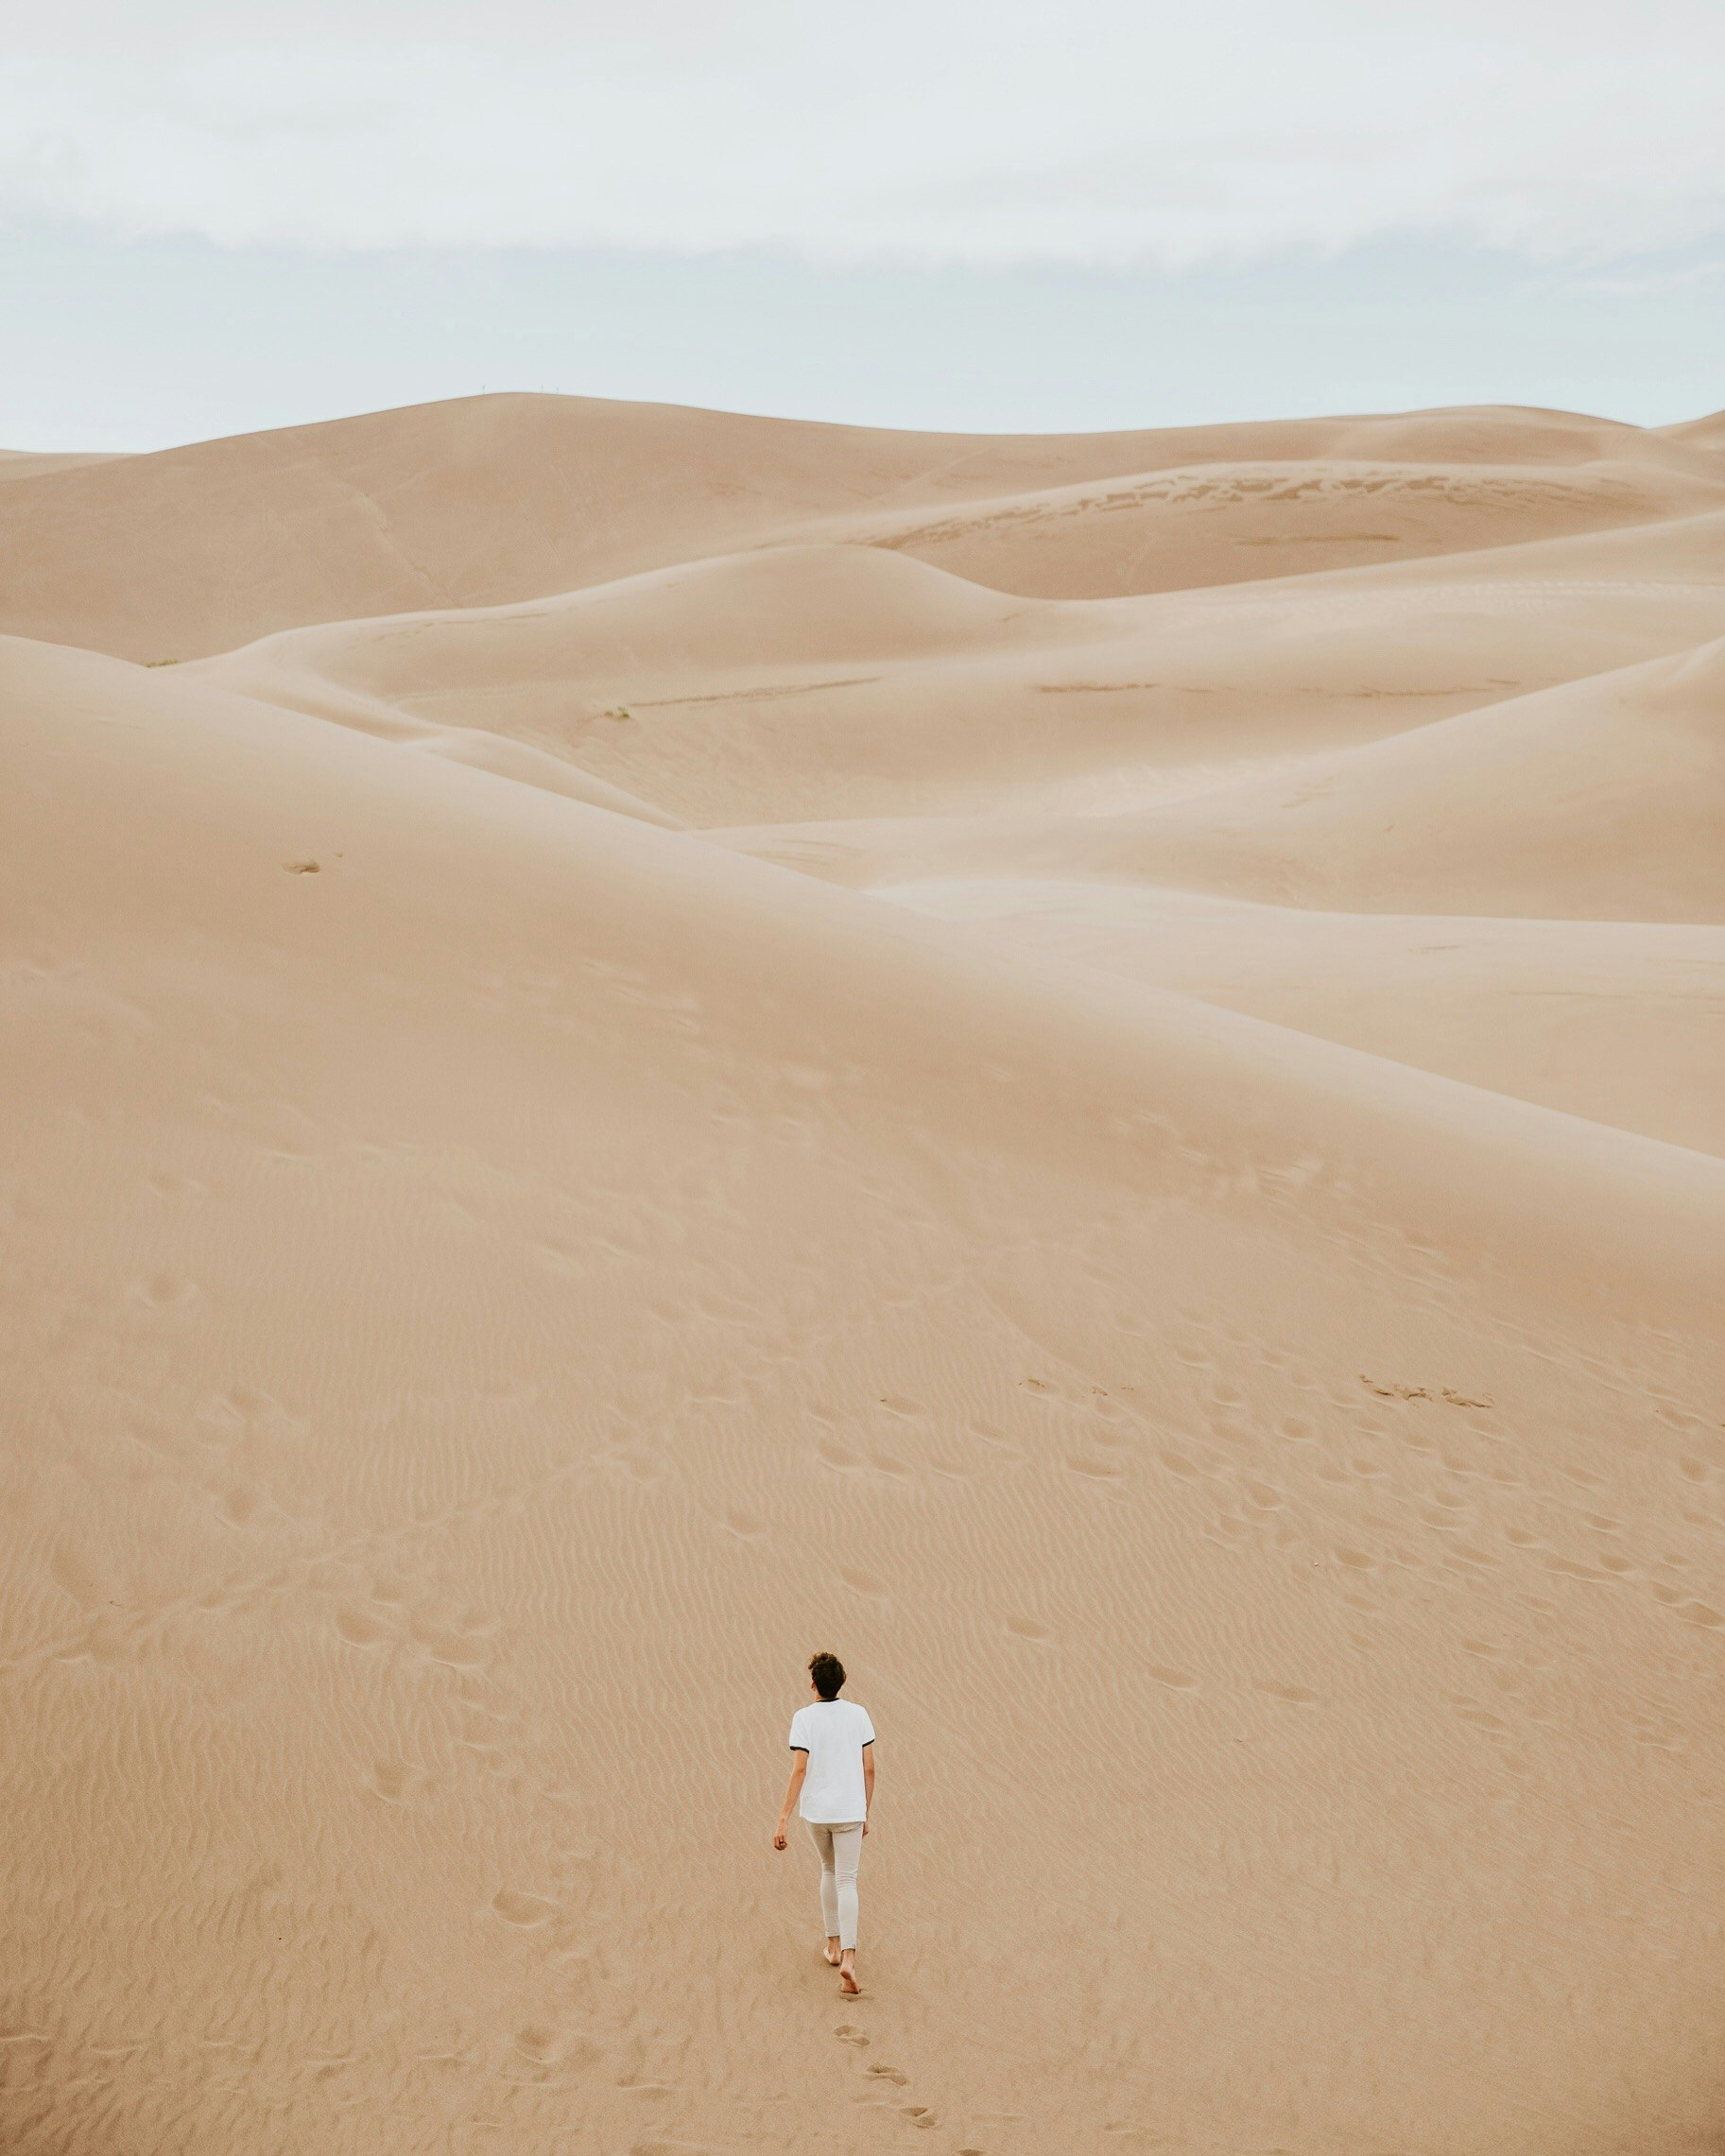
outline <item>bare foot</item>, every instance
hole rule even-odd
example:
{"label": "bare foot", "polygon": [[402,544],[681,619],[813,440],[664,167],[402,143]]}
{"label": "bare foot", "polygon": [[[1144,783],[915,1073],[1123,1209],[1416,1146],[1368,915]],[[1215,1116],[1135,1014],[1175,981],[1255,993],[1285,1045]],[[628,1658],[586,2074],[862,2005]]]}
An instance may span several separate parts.
{"label": "bare foot", "polygon": [[854,1972],[854,1949],[842,1952],[838,1964],[842,1995],[858,1995],[860,1991]]}
{"label": "bare foot", "polygon": [[823,1958],[829,1966],[837,1967],[840,1961],[839,1942],[837,1937],[828,1938],[823,1948]]}

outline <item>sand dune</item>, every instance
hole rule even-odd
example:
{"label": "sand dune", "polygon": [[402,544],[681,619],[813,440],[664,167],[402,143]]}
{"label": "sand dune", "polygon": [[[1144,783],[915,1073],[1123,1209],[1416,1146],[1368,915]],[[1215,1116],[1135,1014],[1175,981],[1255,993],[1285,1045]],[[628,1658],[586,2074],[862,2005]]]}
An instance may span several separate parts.
{"label": "sand dune", "polygon": [[1716,454],[1725,451],[1725,410],[1694,421],[1678,424],[1660,430],[1663,439],[1685,448],[1698,446]]}
{"label": "sand dune", "polygon": [[1273,771],[1164,806],[1124,813],[905,819],[767,826],[723,834],[730,843],[853,886],[1028,869],[1042,874],[1130,879],[1303,907],[1569,917],[1603,921],[1725,922],[1725,858],[1717,841],[1725,808],[1725,641],[1493,705],[1348,749],[1281,761]]}
{"label": "sand dune", "polygon": [[[41,477],[40,639],[0,638],[0,1001],[6,1093],[0,1700],[11,1794],[0,2141],[26,2155],[703,2151],[1282,2149],[1302,2156],[1705,2156],[1718,2136],[1721,1560],[1721,940],[1716,846],[1725,512],[1696,508],[1695,444],[1558,414],[1452,413],[1070,442],[970,443],[493,399]],[[841,532],[775,528],[1190,467],[1203,457],[1561,469],[1632,457],[1670,488],[1666,510],[1561,537],[1484,486],[1470,551],[1123,597],[1026,596]],[[808,1861],[767,1847],[802,1659],[836,1644],[881,1730],[881,1797],[865,1871],[865,1997],[840,2006],[816,1947]],[[593,457],[579,500],[544,448]]]}
{"label": "sand dune", "polygon": [[757,552],[652,574],[518,608],[424,614],[286,633],[206,664],[207,677],[326,716],[355,691],[382,711],[505,733],[706,824],[1057,807],[1094,811],[1205,792],[1251,768],[1289,770],[1307,750],[1378,738],[1535,689],[1697,646],[1725,621],[1725,513],[1450,560],[1129,600],[1058,603],[1008,597],[886,551],[836,543]]}
{"label": "sand dune", "polygon": [[[0,510],[1,630],[102,647],[147,662],[208,654],[286,626],[407,609],[487,604],[535,596],[722,551],[871,503],[926,509],[1019,486],[1037,488],[1147,467],[1164,438],[1154,434],[1037,439],[913,436],[592,400],[511,396],[473,399],[162,452],[33,488]],[[1194,447],[1191,431],[1166,439]]]}
{"label": "sand dune", "polygon": [[[1048,438],[913,435],[579,399],[499,395],[430,405],[116,459],[0,497],[0,631],[92,647],[149,663],[208,655],[285,628],[407,610],[489,605],[539,596],[748,546],[930,530],[924,543],[936,561],[955,549],[940,520],[957,504],[990,505],[957,559],[1009,590],[1102,597],[1124,588],[1107,532],[1080,538],[1063,570],[1041,528],[1047,491],[1117,479],[1174,492],[1147,575],[1182,583],[1331,565],[1286,556],[1312,523],[1334,561],[1355,558],[1359,542],[1337,541],[1330,526],[1362,463],[1437,467],[1395,475],[1398,546],[1491,544],[1494,539],[1702,508],[1725,482],[1716,442],[1568,415],[1505,408]],[[1283,492],[1315,504],[1265,521],[1249,488],[1224,539],[1199,538],[1182,505],[1194,465],[1271,464]],[[1205,571],[1168,559],[1197,545],[1208,552]],[[1151,506],[1141,549],[1160,523]]]}
{"label": "sand dune", "polygon": [[101,453],[44,453],[0,450],[0,482],[35,478],[115,460]]}
{"label": "sand dune", "polygon": [[1604,462],[1554,473],[1548,467],[1354,463],[1333,458],[1318,463],[1207,464],[968,504],[930,522],[878,514],[856,521],[846,536],[898,548],[982,583],[1049,597],[1105,596],[1200,587],[1471,550],[1489,533],[1494,545],[1665,519],[1725,505],[1725,471],[1692,474],[1636,463]]}
{"label": "sand dune", "polygon": [[1332,913],[1233,901],[1143,886],[1023,877],[876,887],[877,894],[936,917],[974,923],[1003,947],[1156,984],[1492,1090],[1710,1152],[1725,1154],[1725,1090],[1719,1083],[1721,1013],[1725,1011],[1725,928],[1631,922],[1502,919],[1454,914]]}

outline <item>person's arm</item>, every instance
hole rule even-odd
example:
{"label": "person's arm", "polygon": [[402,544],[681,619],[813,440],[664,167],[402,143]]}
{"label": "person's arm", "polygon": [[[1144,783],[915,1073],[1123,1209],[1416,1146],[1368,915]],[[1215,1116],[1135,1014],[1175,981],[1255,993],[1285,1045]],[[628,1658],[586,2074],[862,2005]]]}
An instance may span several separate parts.
{"label": "person's arm", "polygon": [[865,1787],[865,1816],[863,1830],[865,1837],[869,1831],[868,1813],[871,1808],[875,1783],[875,1755],[873,1739],[865,1744],[863,1751],[863,1762]]}
{"label": "person's arm", "polygon": [[793,1753],[793,1764],[782,1809],[773,1837],[773,1848],[781,1852],[787,1847],[786,1826],[805,1779],[807,1764],[807,1753],[797,1749]]}

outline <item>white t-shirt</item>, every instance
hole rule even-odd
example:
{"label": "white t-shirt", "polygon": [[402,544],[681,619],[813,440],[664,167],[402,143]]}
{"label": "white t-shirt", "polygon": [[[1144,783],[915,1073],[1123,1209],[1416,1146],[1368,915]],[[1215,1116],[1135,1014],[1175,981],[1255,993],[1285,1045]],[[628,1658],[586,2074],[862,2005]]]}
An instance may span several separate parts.
{"label": "white t-shirt", "polygon": [[790,1749],[807,1753],[807,1767],[799,1807],[802,1819],[819,1824],[862,1822],[868,1816],[863,1766],[863,1749],[875,1738],[868,1712],[856,1702],[841,1699],[805,1704],[793,1716],[789,1737]]}

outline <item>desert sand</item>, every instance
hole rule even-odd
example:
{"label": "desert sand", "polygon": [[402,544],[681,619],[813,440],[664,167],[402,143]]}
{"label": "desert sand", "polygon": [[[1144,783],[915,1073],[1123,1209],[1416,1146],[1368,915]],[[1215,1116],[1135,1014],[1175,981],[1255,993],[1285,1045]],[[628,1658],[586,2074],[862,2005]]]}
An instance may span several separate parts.
{"label": "desert sand", "polygon": [[[1713,2156],[1725,2128],[1725,422],[1654,430],[1508,407],[1063,439],[930,437],[516,396],[426,407],[132,457],[0,460],[4,1101],[0,1679],[8,1798],[0,2145],[20,2156],[848,2156],[915,2147],[957,2156]],[[834,1647],[881,1733],[856,2001],[821,1963],[811,1854],[769,1850],[805,1657]]]}

